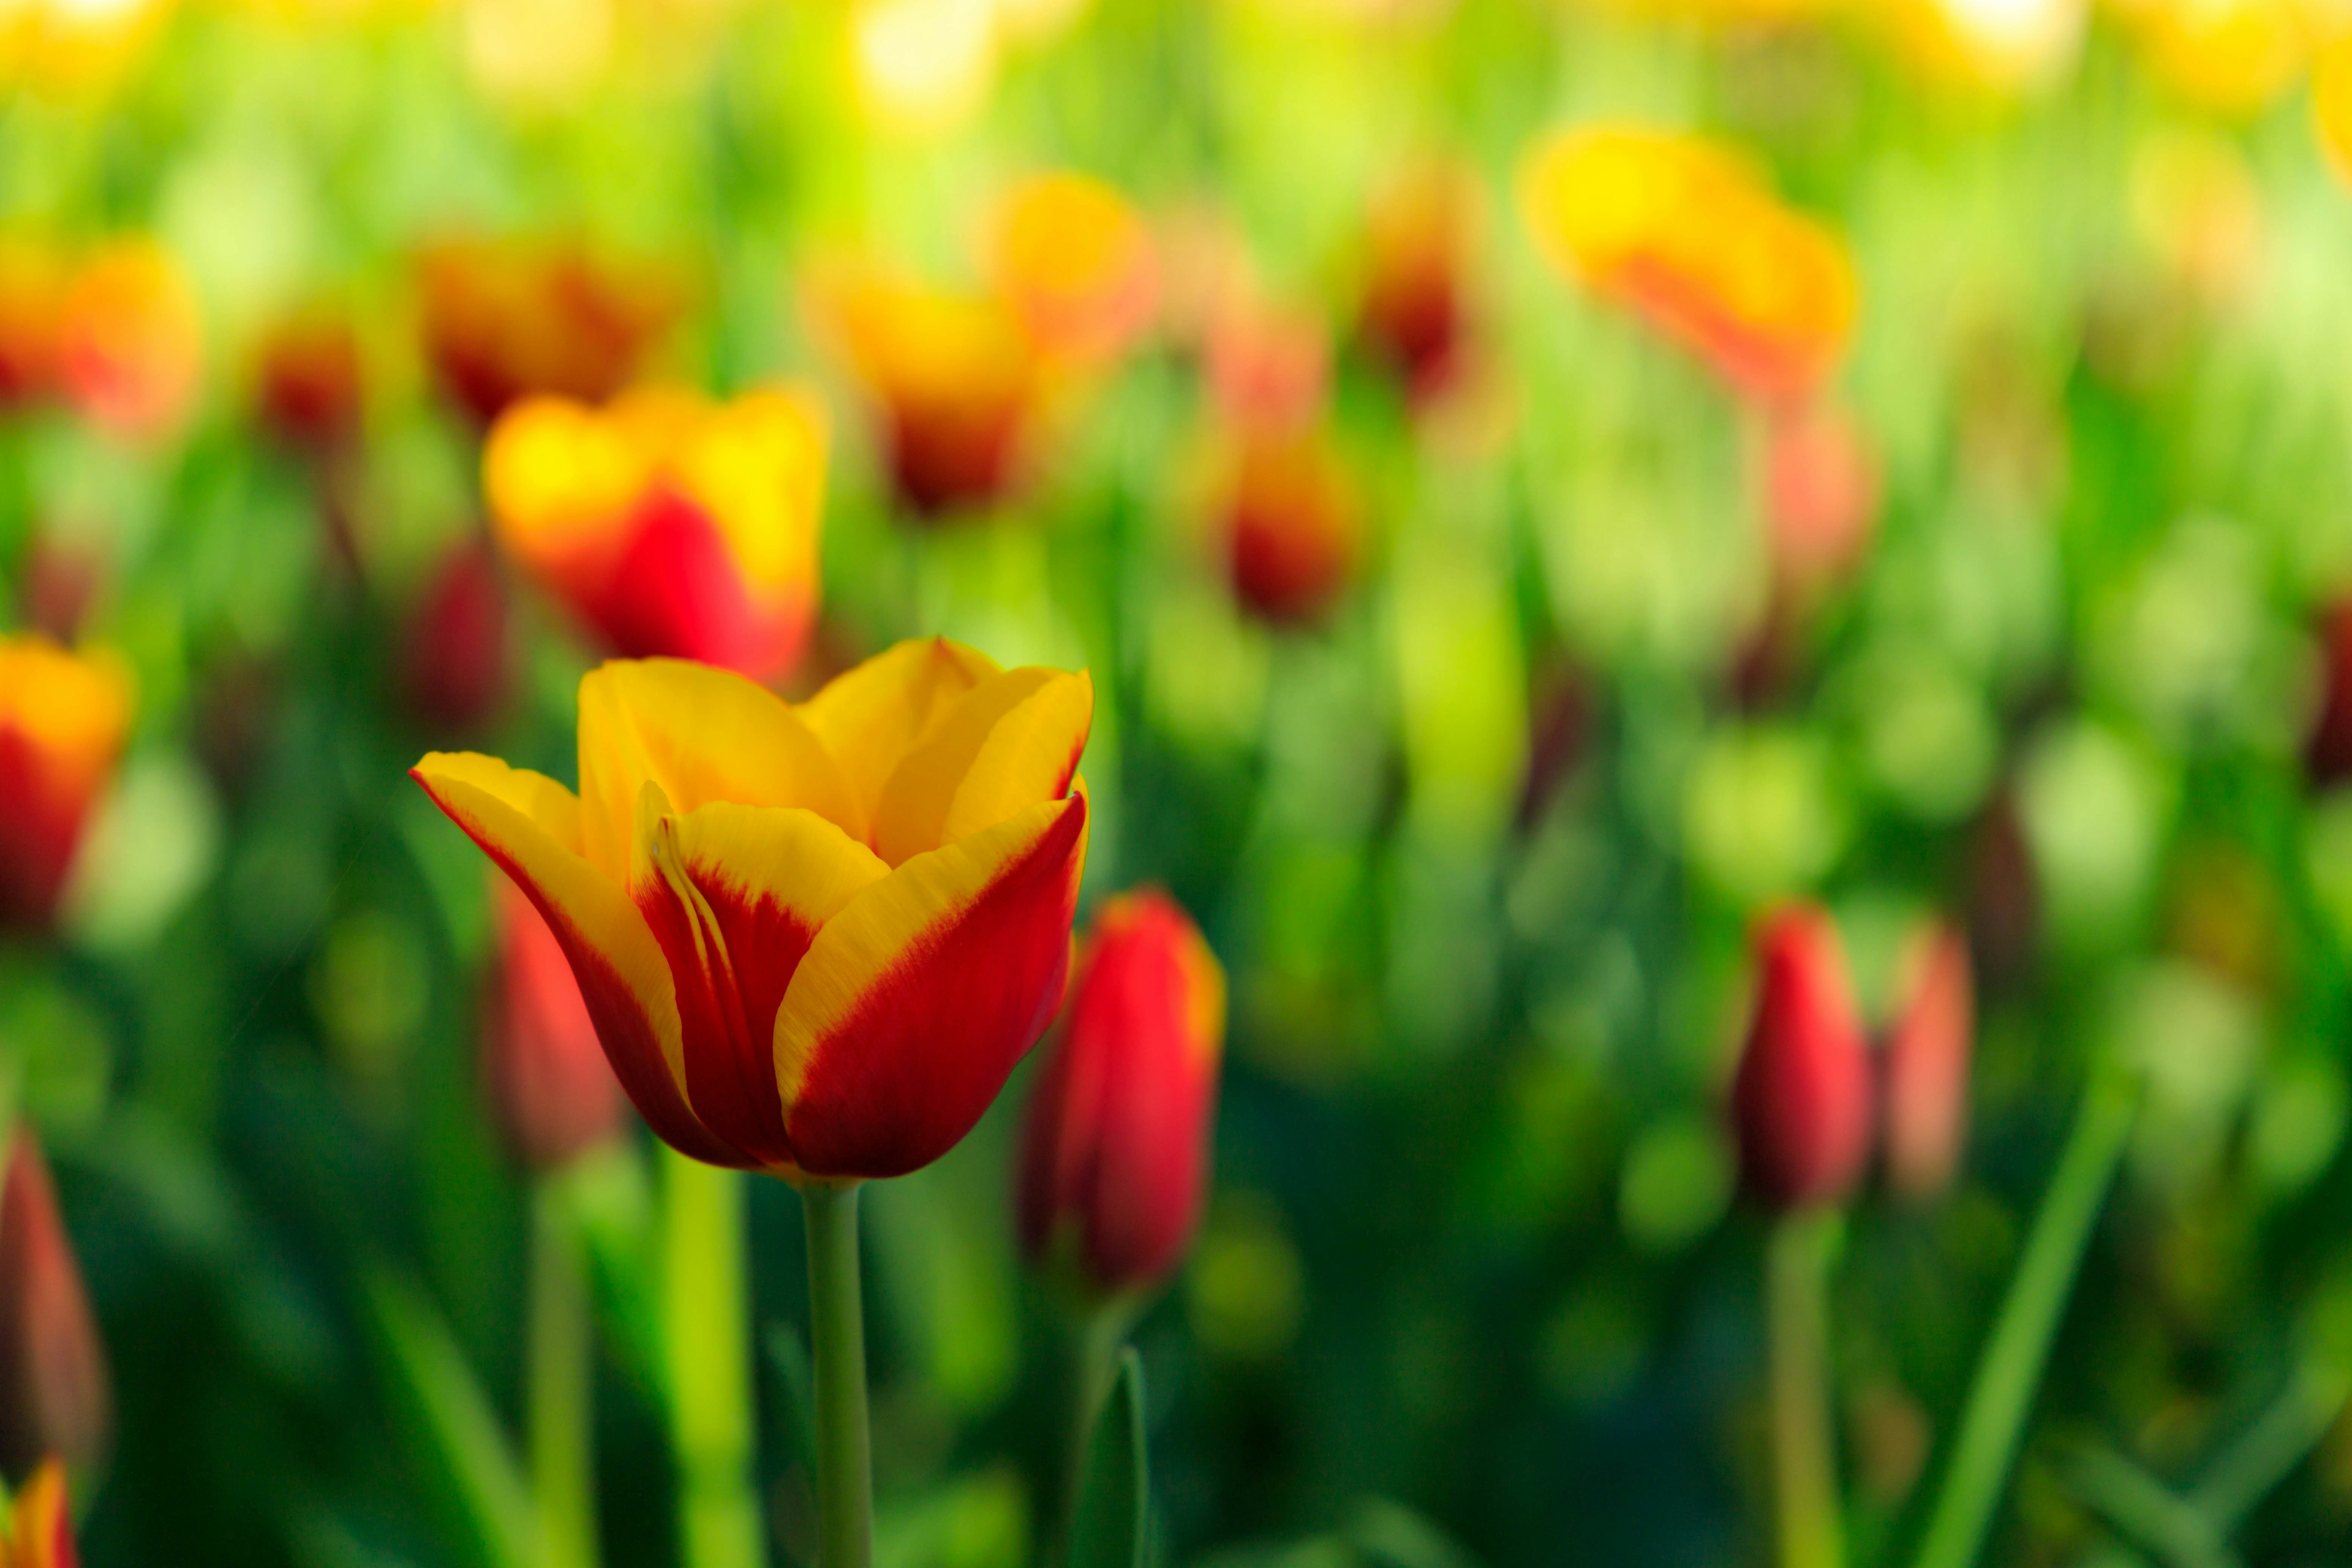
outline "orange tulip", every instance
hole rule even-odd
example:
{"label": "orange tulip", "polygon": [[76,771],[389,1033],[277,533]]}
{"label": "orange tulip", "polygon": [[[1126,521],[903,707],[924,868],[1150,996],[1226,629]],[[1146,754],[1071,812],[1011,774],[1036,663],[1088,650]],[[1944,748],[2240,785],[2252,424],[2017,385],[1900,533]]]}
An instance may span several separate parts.
{"label": "orange tulip", "polygon": [[1429,163],[1412,167],[1378,194],[1367,218],[1368,272],[1360,313],[1360,336],[1372,352],[1395,372],[1415,402],[1425,402],[1453,384],[1463,368],[1469,330],[1468,288],[1479,191],[1468,174],[1451,164]]}
{"label": "orange tulip", "polygon": [[1318,428],[1298,433],[1242,433],[1231,456],[1218,518],[1234,592],[1255,614],[1278,624],[1307,623],[1324,615],[1348,585],[1363,550],[1362,499],[1355,479],[1327,434]]}
{"label": "orange tulip", "polygon": [[1017,1192],[1022,1247],[1033,1264],[1066,1261],[1092,1293],[1108,1298],[1150,1287],[1172,1270],[1191,1241],[1205,1183],[1209,1137],[1224,1024],[1225,984],[1222,969],[1185,911],[1164,894],[1151,891],[1113,899],[1103,906],[1071,995],[1062,1038],[1037,1085],[1026,1121]]}
{"label": "orange tulip", "polygon": [[590,400],[609,397],[635,380],[649,351],[680,314],[682,292],[674,278],[648,267],[627,267],[596,256],[577,241],[450,239],[428,247],[418,258],[426,351],[446,391],[463,407],[486,425],[515,401],[539,393]]}
{"label": "orange tulip", "polygon": [[1905,996],[1886,1043],[1884,1059],[1885,1168],[1888,1183],[1897,1194],[1916,1200],[1932,1197],[1948,1186],[1959,1163],[1967,1131],[1969,1079],[1974,1031],[1974,987],[1967,946],[1958,932],[1940,926],[1922,938],[1910,958]]}
{"label": "orange tulip", "polygon": [[1799,906],[1768,918],[1755,940],[1760,973],[1749,1032],[1734,1082],[1732,1110],[1744,1179],[1755,1194],[1775,1208],[1792,1209],[1840,1202],[1853,1191],[1869,1158],[1873,1121],[1871,1066],[1836,931],[1824,911]]}
{"label": "orange tulip", "polygon": [[131,699],[127,671],[110,656],[74,654],[38,636],[0,637],[0,924],[37,927],[47,925],[73,862],[90,808],[113,773],[130,721]]}
{"label": "orange tulip", "polygon": [[492,873],[492,897],[499,952],[485,1010],[483,1068],[491,1108],[510,1152],[528,1169],[545,1172],[561,1166],[619,1131],[626,1103],[600,1048],[597,1033],[562,948],[546,921],[509,877]]}
{"label": "orange tulip", "polygon": [[15,1133],[0,1198],[0,1468],[22,1475],[49,1454],[83,1467],[99,1461],[109,1445],[112,1425],[111,1374],[74,1254],[58,1214],[48,1170],[30,1127],[19,1124]]}
{"label": "orange tulip", "polygon": [[676,660],[614,661],[586,676],[580,689],[580,793],[486,755],[431,753],[412,775],[533,900],[565,950],[615,1076],[655,1131],[684,1153],[712,1163],[832,1182],[899,1174],[932,1162],[968,1132],[1059,1005],[1087,825],[1086,794],[1076,770],[1091,722],[1093,687],[1085,673],[999,667],[976,651],[940,639],[900,644],[793,705],[736,674]]}
{"label": "orange tulip", "polygon": [[44,1458],[16,1496],[10,1510],[10,1530],[5,1542],[0,1542],[0,1568],[79,1568],[79,1553],[74,1541],[65,1468],[57,1458]]}
{"label": "orange tulip", "polygon": [[1111,186],[1085,175],[1064,172],[1036,175],[1016,184],[1005,194],[995,214],[990,257],[992,281],[1042,353],[1078,367],[1097,366],[1118,357],[1149,326],[1157,310],[1160,289],[1158,264],[1150,235],[1129,203]]}
{"label": "orange tulip", "polygon": [[484,449],[484,483],[498,537],[504,550],[623,656],[684,656],[767,679],[790,667],[805,641],[816,604],[826,421],[813,395],[798,389],[769,389],[718,405],[679,389],[639,389],[599,410],[562,399],[534,397],[499,417]]}
{"label": "orange tulip", "polygon": [[907,509],[927,518],[986,505],[1003,496],[1017,477],[1027,431],[1045,385],[1045,370],[1036,344],[1012,307],[995,295],[938,289],[884,268],[854,265],[827,273],[814,290],[820,314],[837,339],[851,369],[877,406],[894,489]]}
{"label": "orange tulip", "polygon": [[1825,381],[1843,351],[1857,308],[1857,284],[1843,245],[1831,230],[1778,200],[1750,166],[1725,147],[1695,136],[1621,124],[1563,129],[1544,140],[1524,160],[1517,179],[1519,208],[1541,251],[1555,268],[1622,304],[1703,357],[1735,390],[1769,403],[1800,397]]}
{"label": "orange tulip", "polygon": [[1880,482],[1876,459],[1866,435],[1849,416],[1823,406],[1774,418],[1766,437],[1764,495],[1767,534],[1778,589],[1801,595],[1844,577],[1865,555],[1877,524]]}
{"label": "orange tulip", "polygon": [[203,323],[194,289],[172,255],[150,240],[129,238],[108,243],[91,253],[72,274],[59,306],[58,372],[66,396],[87,418],[127,435],[147,438],[167,433],[183,420],[196,396],[202,365]]}

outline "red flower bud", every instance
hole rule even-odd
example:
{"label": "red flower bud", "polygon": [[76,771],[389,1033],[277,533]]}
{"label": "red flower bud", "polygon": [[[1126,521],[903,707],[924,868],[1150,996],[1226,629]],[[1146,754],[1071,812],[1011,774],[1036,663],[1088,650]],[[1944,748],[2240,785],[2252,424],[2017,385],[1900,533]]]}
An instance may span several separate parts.
{"label": "red flower bud", "polygon": [[1780,1209],[1837,1203],[1852,1192],[1868,1160],[1872,1126],[1871,1066],[1836,930],[1824,910],[1798,905],[1769,917],[1755,938],[1759,976],[1750,1027],[1733,1088],[1732,1110],[1744,1181],[1761,1200]]}
{"label": "red flower bud", "polygon": [[1111,900],[1103,908],[1072,991],[1063,1035],[1039,1080],[1027,1117],[1018,1179],[1019,1235],[1031,1262],[1067,1259],[1089,1289],[1107,1297],[1149,1287],[1173,1269],[1190,1241],[1205,1184],[1209,1137],[1223,1028],[1225,998],[1223,973],[1186,913],[1163,893],[1148,891]]}
{"label": "red flower bud", "polygon": [[1398,374],[1413,401],[1423,404],[1453,384],[1463,366],[1469,324],[1467,290],[1478,191],[1471,176],[1450,163],[1424,163],[1412,168],[1380,193],[1368,216],[1368,270],[1360,318],[1360,334],[1367,346]]}
{"label": "red flower bud", "polygon": [[1223,520],[1234,588],[1243,602],[1268,621],[1293,625],[1314,620],[1329,608],[1351,578],[1361,549],[1361,501],[1353,478],[1328,439],[1312,432],[1295,436],[1244,436],[1234,460]]}
{"label": "red flower bud", "polygon": [[78,1467],[96,1463],[108,1447],[112,1422],[110,1379],[106,1355],[76,1260],[61,1222],[48,1171],[30,1128],[20,1124],[16,1132],[0,1203],[0,1470],[22,1476],[52,1454]]}
{"label": "red flower bud", "polygon": [[1932,1197],[1949,1185],[1962,1152],[1968,1119],[1969,1068],[1974,1027],[1974,1000],[1971,967],[1966,945],[1957,931],[1940,925],[1919,941],[1907,967],[1907,986],[1886,1043],[1884,1059],[1885,1166],[1889,1185],[1899,1195],[1916,1200]]}
{"label": "red flower bud", "polygon": [[556,1168],[619,1131],[625,1106],[568,959],[545,920],[505,874],[493,874],[492,898],[499,950],[483,1024],[483,1068],[489,1100],[499,1128],[519,1163],[537,1172]]}
{"label": "red flower bud", "polygon": [[469,541],[450,551],[435,569],[409,614],[399,668],[403,696],[415,717],[436,732],[465,732],[481,724],[502,705],[509,688],[508,623],[505,590],[492,552],[482,542]]}
{"label": "red flower bud", "polygon": [[70,870],[92,807],[111,777],[130,721],[131,700],[128,671],[110,655],[71,653],[41,637],[0,637],[0,924],[36,929],[47,925]]}

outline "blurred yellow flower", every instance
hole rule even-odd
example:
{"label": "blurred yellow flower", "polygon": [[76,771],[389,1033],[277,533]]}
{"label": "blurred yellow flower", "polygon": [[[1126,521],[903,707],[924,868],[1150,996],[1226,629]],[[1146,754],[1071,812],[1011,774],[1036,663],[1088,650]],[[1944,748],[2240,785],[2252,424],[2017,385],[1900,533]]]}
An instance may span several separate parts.
{"label": "blurred yellow flower", "polygon": [[1734,389],[1766,402],[1801,397],[1824,381],[1843,352],[1857,309],[1858,287],[1844,245],[1830,228],[1777,199],[1756,171],[1727,148],[1696,136],[1624,124],[1597,124],[1563,129],[1544,139],[1523,160],[1517,183],[1521,215],[1551,265],[1630,309],[1706,359]]}
{"label": "blurred yellow flower", "polygon": [[1947,81],[2009,92],[2046,85],[2066,73],[2078,53],[2086,20],[2087,0],[1894,0],[1876,15],[1892,28],[1896,44],[1925,73]]}
{"label": "blurred yellow flower", "polygon": [[992,217],[988,268],[997,291],[1008,301],[1042,353],[1077,365],[1094,365],[1116,357],[1149,326],[1159,302],[1159,268],[1149,231],[1132,205],[1119,192],[1098,179],[1070,172],[1051,172],[1020,181],[1004,193]]}
{"label": "blurred yellow flower", "polygon": [[2210,132],[2171,131],[2149,134],[2135,152],[2130,169],[2130,208],[2134,226],[2154,251],[2169,276],[2206,300],[2224,300],[2242,291],[2259,259],[2264,227],[2260,184],[2231,140]]}
{"label": "blurred yellow flower", "polygon": [[169,14],[169,0],[20,0],[0,7],[0,83],[16,83],[69,92],[100,89],[116,80],[141,56]]}
{"label": "blurred yellow flower", "polygon": [[76,653],[38,636],[0,637],[0,926],[41,927],[49,921],[72,865],[92,807],[112,776],[132,715],[132,691],[129,668],[111,652]]}
{"label": "blurred yellow flower", "polygon": [[2301,0],[2133,0],[2125,9],[2148,68],[2176,92],[2194,104],[2224,113],[2252,115],[2273,102],[2299,79],[2309,59],[2313,39],[2312,23]]}

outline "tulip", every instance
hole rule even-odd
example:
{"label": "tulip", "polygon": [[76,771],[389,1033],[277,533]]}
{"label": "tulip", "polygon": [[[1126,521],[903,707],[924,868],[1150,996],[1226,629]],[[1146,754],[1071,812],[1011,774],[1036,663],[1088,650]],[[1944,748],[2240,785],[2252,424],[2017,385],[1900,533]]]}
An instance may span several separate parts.
{"label": "tulip", "polygon": [[1974,1005],[1971,968],[1965,942],[1957,931],[1940,926],[1922,939],[1909,960],[1906,988],[1884,1050],[1885,1164],[1889,1184],[1897,1194],[1915,1201],[1933,1197],[1949,1186],[1962,1153],[1967,1126]]}
{"label": "tulip", "polygon": [[436,731],[466,731],[484,723],[502,704],[509,689],[506,595],[494,556],[481,543],[468,540],[447,552],[433,570],[406,619],[398,668],[404,702],[419,721]]}
{"label": "tulip", "polygon": [[530,896],[562,942],[619,1082],[654,1131],[683,1153],[709,1163],[833,1183],[899,1174],[931,1163],[969,1131],[1060,1002],[1088,813],[1076,768],[1091,722],[1088,678],[1034,667],[1004,671],[973,650],[940,639],[905,643],[845,674],[797,706],[730,672],[674,660],[614,661],[583,678],[580,691],[580,793],[480,754],[428,754],[412,772],[434,799]]}
{"label": "tulip", "polygon": [[299,451],[326,452],[345,445],[357,432],[362,413],[362,374],[358,340],[349,321],[337,315],[312,311],[280,322],[265,340],[259,351],[254,395],[259,419],[282,443]]}
{"label": "tulip", "polygon": [[536,1173],[555,1170],[618,1132],[626,1105],[598,1041],[596,1029],[561,943],[527,896],[507,876],[493,873],[491,891],[498,954],[486,998],[482,1032],[484,1076],[490,1106],[508,1147],[520,1165]]}
{"label": "tulip", "polygon": [[79,1568],[79,1556],[73,1535],[65,1468],[55,1457],[44,1459],[16,1496],[10,1510],[10,1530],[5,1542],[0,1542],[0,1568]]}
{"label": "tulip", "polygon": [[1727,149],[1699,137],[1622,125],[1562,129],[1541,142],[1524,160],[1517,179],[1518,207],[1548,261],[1696,353],[1735,391],[1767,405],[1799,400],[1826,381],[1844,349],[1857,309],[1857,286],[1845,247],[1830,229],[1778,200],[1746,163]]}
{"label": "tulip", "polygon": [[0,237],[0,405],[19,406],[45,398],[55,390],[58,348],[58,322],[66,280],[65,263],[54,247],[27,236]]}
{"label": "tulip", "polygon": [[1014,310],[996,295],[940,289],[878,268],[855,267],[837,270],[819,281],[815,293],[820,312],[855,374],[877,407],[893,487],[901,503],[918,517],[929,519],[992,503],[1011,489],[1021,466],[1024,441],[1045,387],[1045,371],[1036,345]]}
{"label": "tulip", "polygon": [[2143,58],[2152,73],[2180,97],[2198,107],[2241,117],[2258,115],[2297,82],[2309,60],[2314,29],[2305,0],[2156,0],[2134,7],[2133,22]]}
{"label": "tulip", "polygon": [[1360,334],[1372,352],[1395,372],[1415,402],[1425,402],[1453,385],[1463,367],[1469,328],[1467,294],[1478,190],[1466,174],[1449,164],[1424,164],[1411,170],[1378,195],[1368,218],[1368,272],[1360,315]]}
{"label": "tulip", "polygon": [[1750,1027],[1733,1087],[1732,1111],[1744,1180],[1756,1195],[1776,1209],[1790,1211],[1835,1204],[1850,1194],[1863,1174],[1870,1152],[1873,1110],[1870,1061],[1836,931],[1824,911],[1798,906],[1772,915],[1760,927],[1756,941],[1759,976]]}
{"label": "tulip", "polygon": [[2320,701],[2306,735],[2305,752],[2305,773],[2314,784],[2326,788],[2352,775],[2352,600],[2331,605],[2319,620],[2321,672]]}
{"label": "tulip", "polygon": [[497,241],[442,240],[418,256],[426,352],[450,397],[485,425],[526,395],[547,395],[590,400],[608,398],[634,380],[649,351],[680,313],[680,291],[673,279],[651,268],[627,268],[595,256],[577,242],[521,239]]}
{"label": "tulip", "polygon": [[989,268],[995,286],[1043,354],[1076,367],[1098,367],[1121,354],[1150,323],[1158,307],[1159,268],[1149,233],[1123,195],[1097,179],[1065,172],[1038,175],[1016,184],[1005,194],[995,216]]}
{"label": "tulip", "polygon": [[789,668],[804,644],[816,605],[826,425],[814,396],[794,388],[756,391],[720,405],[677,389],[639,389],[598,410],[560,398],[534,398],[512,407],[493,427],[484,453],[484,486],[500,545],[615,652],[630,657],[682,656],[765,679]]}
{"label": "tulip", "polygon": [[103,245],[82,261],[67,285],[59,308],[58,373],[68,401],[91,421],[132,437],[150,438],[167,433],[184,419],[196,395],[202,365],[203,324],[194,289],[172,255],[152,241],[133,237]]}
{"label": "tulip", "polygon": [[1877,522],[1879,487],[1875,459],[1864,433],[1849,416],[1823,407],[1774,419],[1768,433],[1765,464],[1765,518],[1777,588],[1801,595],[1846,576],[1867,552]]}
{"label": "tulip", "polygon": [[114,771],[131,716],[131,693],[128,674],[111,656],[74,654],[38,636],[0,637],[0,924],[37,928],[47,924],[72,865],[90,809]]}
{"label": "tulip", "polygon": [[1218,416],[1233,426],[1267,435],[1297,432],[1313,425],[1325,412],[1329,389],[1331,349],[1320,321],[1244,295],[1217,309],[1209,321],[1203,347],[1204,369],[1211,402]]}
{"label": "tulip", "polygon": [[1172,1270],[1190,1243],[1202,1195],[1226,1002],[1223,973],[1187,914],[1163,893],[1150,891],[1111,900],[1101,910],[1072,990],[1061,1041],[1043,1073],[1029,1109],[1017,1184],[1022,1248],[1033,1265],[1066,1259],[1092,1297],[1109,1300],[1150,1289]]}
{"label": "tulip", "polygon": [[97,1463],[108,1447],[112,1422],[110,1379],[105,1352],[75,1258],[60,1219],[47,1167],[29,1126],[18,1126],[9,1155],[5,1188],[0,1188],[0,1469],[21,1476],[52,1453],[79,1467]]}
{"label": "tulip", "polygon": [[1297,434],[1242,435],[1232,458],[1221,503],[1220,522],[1233,586],[1242,602],[1270,622],[1291,625],[1311,622],[1324,614],[1347,586],[1363,549],[1362,500],[1352,475],[1325,433],[1316,430]]}

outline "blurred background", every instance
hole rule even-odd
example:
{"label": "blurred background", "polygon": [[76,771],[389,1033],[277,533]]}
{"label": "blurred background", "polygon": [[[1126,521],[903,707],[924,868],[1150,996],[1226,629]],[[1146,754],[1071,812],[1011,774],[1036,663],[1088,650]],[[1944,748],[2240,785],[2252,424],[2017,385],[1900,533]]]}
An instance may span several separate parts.
{"label": "blurred background", "polygon": [[[482,1057],[497,1025],[502,915],[478,855],[403,774],[424,750],[475,747],[570,779],[577,678],[608,653],[693,652],[799,695],[898,637],[940,632],[1014,662],[1092,670],[1088,900],[1156,882],[1197,919],[1232,982],[1213,1186],[1188,1260],[1139,1322],[1161,1558],[1238,1568],[1770,1561],[1764,1205],[1744,1194],[1728,1092],[1755,988],[1750,931],[1791,898],[1832,913],[1870,1027],[1896,1027],[1926,932],[1965,943],[1959,1077],[1923,1091],[1952,1147],[1886,1151],[1828,1234],[1832,1408],[1855,1563],[1910,1562],[1979,1360],[2082,1104],[2110,1077],[2133,1086],[1982,1560],[2019,1564],[2336,1563],[2352,1530],[2352,11],[2326,0],[17,0],[0,5],[0,609],[20,634],[0,649],[0,1083],[53,1170],[62,1237],[22,1169],[0,1226],[0,1374],[72,1454],[89,1563],[507,1564],[484,1532],[522,1427],[535,1160]],[[1026,1071],[961,1148],[866,1202],[881,1562],[888,1568],[994,1568],[1035,1560],[1061,1319],[1018,1259],[1009,1193]],[[656,1325],[677,1277],[653,1143],[632,1121],[561,1171],[594,1299],[594,1430],[606,1560],[674,1563],[681,1482]],[[756,1494],[770,1562],[813,1561],[790,1328],[805,1322],[798,1204],[746,1182]],[[702,555],[591,581],[578,563],[660,448],[699,509]],[[773,421],[753,454],[677,434],[718,410]],[[625,584],[674,570],[684,595],[647,611]]]}

